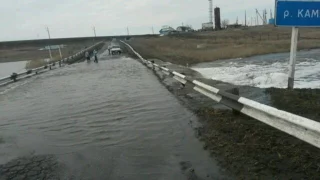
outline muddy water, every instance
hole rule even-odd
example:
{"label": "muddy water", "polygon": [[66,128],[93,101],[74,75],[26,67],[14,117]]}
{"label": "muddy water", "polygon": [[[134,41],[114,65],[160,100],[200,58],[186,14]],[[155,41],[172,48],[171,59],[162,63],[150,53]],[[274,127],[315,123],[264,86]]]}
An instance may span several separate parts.
{"label": "muddy water", "polygon": [[34,155],[54,155],[59,163],[65,167],[63,172],[64,176],[76,179],[176,179],[222,179],[222,171],[203,149],[202,144],[195,138],[193,129],[196,125],[196,120],[194,115],[183,107],[157,80],[153,74],[135,60],[128,58],[111,58],[102,53],[99,64],[91,63],[81,63],[72,65],[46,73],[16,84],[11,87],[3,87],[0,91],[5,93],[0,94],[0,164],[5,164],[18,157]]}
{"label": "muddy water", "polygon": [[0,79],[4,77],[6,77],[12,74],[13,72],[18,73],[25,70],[25,68],[27,61],[20,61],[16,62],[12,62],[0,63]]}

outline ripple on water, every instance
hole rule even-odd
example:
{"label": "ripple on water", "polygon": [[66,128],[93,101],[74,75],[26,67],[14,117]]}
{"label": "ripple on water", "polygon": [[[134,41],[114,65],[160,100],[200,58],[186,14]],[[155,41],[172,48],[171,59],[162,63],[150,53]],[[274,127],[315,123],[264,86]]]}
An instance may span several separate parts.
{"label": "ripple on water", "polygon": [[[174,98],[157,80],[146,68],[134,60],[128,59],[118,59],[114,60],[99,61],[99,65],[83,63],[73,65],[37,76],[37,79],[7,94],[5,98],[1,100],[0,116],[0,135],[9,134],[15,137],[14,141],[3,149],[4,154],[37,152],[41,154],[52,153],[60,156],[62,161],[69,165],[68,167],[75,172],[82,172],[77,179],[95,179],[117,179],[124,175],[133,179],[150,179],[149,175],[166,179],[177,179],[167,173],[175,174],[178,178],[181,173],[178,165],[182,158],[199,160],[200,164],[213,163],[210,159],[193,148],[199,147],[202,151],[201,144],[194,145],[194,141],[188,141],[186,130],[190,114],[184,110]],[[210,171],[216,167],[210,166]],[[179,153],[180,157],[174,155]]]}

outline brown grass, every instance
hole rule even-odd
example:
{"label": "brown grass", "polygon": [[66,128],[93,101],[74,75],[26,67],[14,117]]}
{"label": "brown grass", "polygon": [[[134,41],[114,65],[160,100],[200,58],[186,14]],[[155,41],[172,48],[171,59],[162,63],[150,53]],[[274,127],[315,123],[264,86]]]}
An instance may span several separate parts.
{"label": "brown grass", "polygon": [[[29,46],[4,47],[0,47],[0,62],[4,62],[23,61],[34,60],[38,61],[40,59],[45,59],[49,57],[49,53],[48,50],[46,50],[40,51],[39,49],[44,47],[45,46],[41,45],[34,44]],[[66,47],[61,49],[63,57],[67,57],[76,53],[80,50],[90,46],[92,45],[92,41],[85,41],[81,42],[77,42],[63,43],[63,44],[68,45]],[[52,56],[54,57],[58,56],[59,58],[59,50],[52,50]]]}
{"label": "brown grass", "polygon": [[[26,65],[26,69],[32,69],[40,67],[45,65],[48,64],[44,59],[40,59],[36,60],[32,60],[27,62]],[[55,58],[54,56],[50,62],[49,60],[49,63],[56,62],[60,60],[61,60],[61,58],[57,56]]]}
{"label": "brown grass", "polygon": [[[266,26],[247,29],[227,30],[215,32],[201,32],[190,34],[185,34],[170,36],[151,38],[138,38],[131,40],[130,44],[146,58],[157,58],[175,63],[184,65],[187,63],[191,64],[212,61],[222,59],[228,59],[233,58],[246,57],[271,53],[288,52],[290,49],[291,28],[281,28]],[[298,47],[299,50],[303,49],[320,48],[320,33],[317,28],[300,29],[300,37]],[[201,48],[197,48],[198,44],[205,46]]]}

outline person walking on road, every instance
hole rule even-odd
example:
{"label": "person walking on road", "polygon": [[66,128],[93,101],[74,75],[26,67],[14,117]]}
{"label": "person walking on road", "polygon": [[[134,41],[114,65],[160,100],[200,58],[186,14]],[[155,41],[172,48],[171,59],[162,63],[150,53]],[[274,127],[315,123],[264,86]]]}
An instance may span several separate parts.
{"label": "person walking on road", "polygon": [[98,60],[96,48],[93,52],[94,58],[94,62],[98,63]]}
{"label": "person walking on road", "polygon": [[108,53],[110,56],[111,51],[110,53],[111,47],[109,44],[108,49]]}
{"label": "person walking on road", "polygon": [[90,61],[90,56],[88,51],[85,52],[85,57],[88,62]]}

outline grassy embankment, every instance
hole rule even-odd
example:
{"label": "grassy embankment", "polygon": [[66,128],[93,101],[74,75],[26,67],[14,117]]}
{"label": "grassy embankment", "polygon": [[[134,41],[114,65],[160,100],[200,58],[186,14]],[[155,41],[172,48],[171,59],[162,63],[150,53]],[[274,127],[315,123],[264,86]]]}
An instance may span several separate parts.
{"label": "grassy embankment", "polygon": [[[233,115],[231,111],[215,109],[210,107],[205,107],[195,112],[203,119],[205,126],[199,129],[200,139],[205,143],[204,147],[213,155],[219,159],[221,164],[232,172],[240,179],[318,179],[320,171],[320,149],[313,146],[256,120],[243,115],[237,116]],[[266,91],[270,95],[273,106],[300,115],[320,121],[320,90],[303,90],[285,91],[281,89],[270,88]]]}
{"label": "grassy embankment", "polygon": [[[221,59],[229,59],[233,58],[246,57],[271,53],[288,52],[290,51],[291,32],[291,28],[282,28],[270,26],[262,26],[258,27],[251,27],[247,29],[236,29],[213,32],[200,32],[189,34],[174,35],[161,37],[149,38],[134,38],[130,43],[144,58],[156,58],[182,65],[213,61]],[[298,50],[316,48],[320,48],[320,33],[319,29],[313,28],[300,28],[300,37],[298,45]]]}

